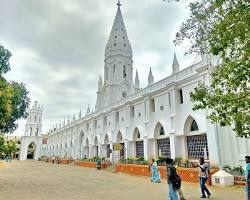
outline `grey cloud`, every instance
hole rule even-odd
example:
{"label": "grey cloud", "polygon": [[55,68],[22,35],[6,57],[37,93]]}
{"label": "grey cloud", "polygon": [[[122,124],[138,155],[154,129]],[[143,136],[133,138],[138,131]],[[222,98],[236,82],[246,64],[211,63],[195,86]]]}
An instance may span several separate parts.
{"label": "grey cloud", "polygon": [[[13,53],[13,62],[17,66],[12,66],[12,71],[6,76],[10,79],[24,82],[29,90],[32,101],[37,100],[44,105],[44,132],[48,129],[50,125],[55,123],[76,113],[81,109],[83,114],[85,113],[89,103],[93,109],[95,102],[98,76],[103,74],[104,58],[104,51],[115,15],[116,11],[116,6],[113,0],[98,1],[96,0],[60,0],[60,2],[55,0],[12,0],[10,1],[0,0],[0,43],[7,44],[6,48],[11,47],[9,50]],[[141,86],[146,86],[149,67],[151,67],[156,81],[170,74],[173,56],[173,52],[177,50],[177,55],[181,55],[184,49],[176,49],[173,44],[172,41],[180,23],[186,18],[187,12],[182,4],[166,4],[161,1],[149,0],[142,1],[138,0],[132,1],[124,1],[122,8],[125,24],[128,32],[128,36],[133,48],[134,68],[138,69]],[[153,54],[157,56],[157,60],[152,62],[151,66],[144,59],[147,54]],[[27,53],[23,53],[23,49],[27,50]]]}

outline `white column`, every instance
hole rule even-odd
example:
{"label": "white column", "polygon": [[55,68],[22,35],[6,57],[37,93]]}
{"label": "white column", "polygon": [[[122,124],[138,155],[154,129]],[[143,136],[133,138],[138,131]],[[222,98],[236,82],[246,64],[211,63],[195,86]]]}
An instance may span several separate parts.
{"label": "white column", "polygon": [[149,150],[148,145],[149,145],[148,138],[146,135],[143,139],[144,151],[144,159],[147,160],[149,159],[150,155],[149,151],[147,150]]}
{"label": "white column", "polygon": [[170,137],[170,144],[171,158],[174,159],[176,157],[177,153],[177,149],[176,148],[178,147],[177,143],[177,139],[175,135],[176,134],[171,134]]}
{"label": "white column", "polygon": [[129,145],[129,141],[126,139],[125,138],[124,145],[125,149],[124,150],[125,157],[127,160],[128,156],[129,150],[130,149]]}

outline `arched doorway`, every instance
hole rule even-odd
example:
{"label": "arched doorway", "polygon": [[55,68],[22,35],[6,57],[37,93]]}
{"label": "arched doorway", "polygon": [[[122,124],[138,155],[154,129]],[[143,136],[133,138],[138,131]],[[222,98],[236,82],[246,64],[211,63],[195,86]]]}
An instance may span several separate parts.
{"label": "arched doorway", "polygon": [[27,154],[27,159],[34,159],[35,158],[35,154],[36,146],[34,142],[33,142],[29,144]]}
{"label": "arched doorway", "polygon": [[161,123],[158,122],[155,128],[154,134],[156,141],[156,147],[157,157],[167,157],[171,158],[170,140],[170,138],[166,136],[165,131]]}
{"label": "arched doorway", "polygon": [[133,134],[133,138],[134,148],[135,149],[134,154],[136,158],[143,157],[144,157],[144,145],[143,140],[140,133],[139,129],[136,127],[134,130]]}
{"label": "arched doorway", "polygon": [[122,135],[120,131],[119,131],[117,135],[116,142],[116,143],[120,143],[121,145],[121,149],[119,153],[120,158],[125,156],[124,148],[124,144]]}

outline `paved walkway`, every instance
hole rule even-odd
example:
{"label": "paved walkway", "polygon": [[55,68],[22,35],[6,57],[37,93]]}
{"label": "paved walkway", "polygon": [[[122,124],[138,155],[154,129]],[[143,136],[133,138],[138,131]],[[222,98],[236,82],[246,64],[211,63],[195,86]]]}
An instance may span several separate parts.
{"label": "paved walkway", "polygon": [[[164,179],[162,183],[158,184],[151,183],[147,177],[137,177],[119,173],[117,174],[107,171],[99,171],[94,169],[78,167],[69,165],[60,165],[34,161],[13,161],[10,163],[5,163],[5,168],[0,168],[0,199],[3,200],[167,200],[167,184]],[[242,188],[238,187],[223,188],[215,187],[210,187],[212,194],[213,200],[243,200],[245,192]],[[186,195],[187,200],[198,200],[200,195],[199,191],[199,187],[197,184],[183,183],[183,190]]]}

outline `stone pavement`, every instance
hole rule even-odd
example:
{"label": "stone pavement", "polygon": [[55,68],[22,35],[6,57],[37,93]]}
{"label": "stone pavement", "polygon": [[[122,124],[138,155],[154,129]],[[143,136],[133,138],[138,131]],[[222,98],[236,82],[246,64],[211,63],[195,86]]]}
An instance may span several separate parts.
{"label": "stone pavement", "polygon": [[[71,165],[60,165],[47,163],[36,161],[13,161],[10,163],[5,163],[5,168],[0,168],[0,199],[3,200],[167,200],[167,184],[165,179],[159,184],[151,183],[148,177],[137,177],[118,173],[116,174],[109,171],[99,171],[94,169],[78,167]],[[240,187],[221,188],[219,187],[208,187],[212,193],[213,200],[244,200],[245,191]],[[200,195],[199,187],[197,184],[185,183],[183,185],[183,190],[186,196],[187,200],[198,200]]]}

